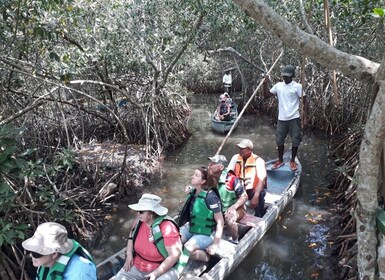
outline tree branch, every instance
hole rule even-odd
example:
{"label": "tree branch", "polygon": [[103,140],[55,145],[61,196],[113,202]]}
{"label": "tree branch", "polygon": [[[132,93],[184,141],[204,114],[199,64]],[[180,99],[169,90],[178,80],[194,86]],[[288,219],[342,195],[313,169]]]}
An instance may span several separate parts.
{"label": "tree branch", "polygon": [[261,0],[234,0],[244,11],[261,25],[271,32],[278,36],[283,43],[305,56],[310,58],[327,68],[335,68],[345,75],[361,80],[365,80],[370,82],[374,82],[374,76],[378,70],[379,64],[362,57],[356,55],[352,55],[336,49],[314,35],[305,32],[301,30],[296,26],[287,21]]}

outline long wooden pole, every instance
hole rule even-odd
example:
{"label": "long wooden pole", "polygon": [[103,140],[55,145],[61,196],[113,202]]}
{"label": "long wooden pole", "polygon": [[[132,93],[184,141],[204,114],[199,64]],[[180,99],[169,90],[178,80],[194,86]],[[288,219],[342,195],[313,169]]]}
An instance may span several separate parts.
{"label": "long wooden pole", "polygon": [[[218,155],[222,149],[225,143],[235,128],[240,119],[245,111],[247,107],[255,96],[262,85],[264,80],[264,78],[263,78],[247,102],[242,110],[239,114],[233,125],[226,136],[222,142],[215,155]],[[269,75],[271,71],[275,66],[283,54],[284,50],[283,49],[277,58],[274,63],[271,67],[266,74],[267,75]]]}

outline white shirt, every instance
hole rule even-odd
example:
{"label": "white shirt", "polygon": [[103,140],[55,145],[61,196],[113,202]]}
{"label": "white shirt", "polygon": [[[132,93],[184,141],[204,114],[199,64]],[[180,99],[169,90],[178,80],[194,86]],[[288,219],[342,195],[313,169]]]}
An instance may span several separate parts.
{"label": "white shirt", "polygon": [[292,83],[286,84],[283,82],[279,82],[273,86],[270,90],[271,93],[277,96],[278,102],[278,120],[285,121],[291,120],[300,117],[299,108],[299,101],[302,96],[302,85],[294,81],[290,82]]}
{"label": "white shirt", "polygon": [[232,78],[231,74],[225,74],[223,77],[223,84],[226,84],[231,85],[232,83]]}

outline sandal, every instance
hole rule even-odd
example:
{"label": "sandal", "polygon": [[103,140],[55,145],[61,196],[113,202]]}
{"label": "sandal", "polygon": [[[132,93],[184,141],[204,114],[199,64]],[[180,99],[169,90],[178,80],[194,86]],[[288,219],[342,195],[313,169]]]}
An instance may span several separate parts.
{"label": "sandal", "polygon": [[292,171],[296,171],[297,170],[297,166],[296,162],[292,161],[290,161],[290,167]]}
{"label": "sandal", "polygon": [[275,170],[273,169],[277,169],[284,165],[284,163],[283,162],[278,160],[278,161],[275,162],[271,168],[271,169]]}

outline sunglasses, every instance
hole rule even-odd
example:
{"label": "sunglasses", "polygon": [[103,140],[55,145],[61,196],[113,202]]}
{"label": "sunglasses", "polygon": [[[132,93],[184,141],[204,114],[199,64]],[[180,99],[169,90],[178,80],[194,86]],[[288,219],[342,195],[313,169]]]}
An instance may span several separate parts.
{"label": "sunglasses", "polygon": [[43,257],[41,256],[45,256],[36,252],[30,251],[29,253],[31,254],[33,258],[37,259]]}

